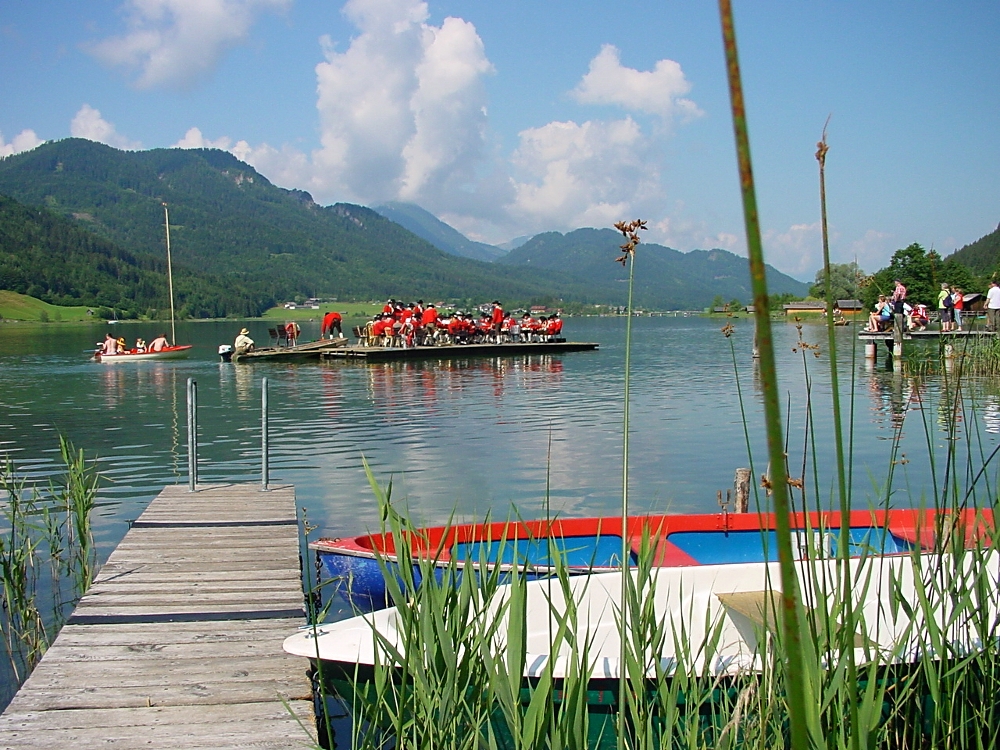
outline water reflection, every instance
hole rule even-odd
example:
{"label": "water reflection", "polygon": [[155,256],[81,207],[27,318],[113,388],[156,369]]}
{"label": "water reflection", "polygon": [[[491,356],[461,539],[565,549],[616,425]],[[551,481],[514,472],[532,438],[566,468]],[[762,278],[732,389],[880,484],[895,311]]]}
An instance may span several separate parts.
{"label": "water reflection", "polygon": [[[41,477],[53,471],[57,431],[99,458],[108,480],[100,500],[108,519],[134,518],[164,484],[186,481],[185,381],[199,380],[201,475],[205,481],[260,481],[260,378],[269,377],[273,479],[296,484],[299,503],[328,531],[350,533],[378,521],[362,462],[366,459],[383,481],[392,476],[398,496],[428,522],[446,520],[454,511],[468,518],[512,509],[530,516],[542,508],[549,476],[551,500],[562,514],[607,514],[620,503],[624,320],[614,319],[571,320],[572,339],[599,341],[600,351],[556,356],[437,360],[388,363],[219,364],[217,342],[230,340],[232,323],[187,324],[178,334],[197,344],[192,360],[111,366],[92,363],[81,353],[95,338],[87,329],[42,338],[35,352],[30,338],[0,339],[0,444]],[[758,463],[764,458],[759,372],[751,356],[753,327],[738,321],[730,340],[719,334],[717,321],[694,318],[642,318],[633,320],[631,495],[638,510],[715,511],[715,491],[731,486],[734,468],[748,465],[748,446]],[[1000,434],[1000,394],[984,395],[978,381],[957,390],[937,376],[914,377],[888,359],[877,362],[841,356],[841,386],[858,385],[854,431],[856,483],[862,495],[888,473],[887,440],[911,455],[927,454],[926,430],[905,423],[923,408],[937,434],[944,434],[952,411],[962,425],[980,420],[990,441]],[[783,413],[790,427],[789,443],[802,445],[807,397],[796,329],[778,324],[774,331]],[[819,472],[830,472],[834,461],[826,358],[809,359]],[[909,466],[907,479],[917,493],[929,480],[926,460]],[[804,326],[802,339],[823,341],[825,328]],[[109,546],[122,531],[111,522],[100,532]],[[844,353],[854,344],[851,330],[837,331]],[[139,325],[128,335],[149,338]]]}

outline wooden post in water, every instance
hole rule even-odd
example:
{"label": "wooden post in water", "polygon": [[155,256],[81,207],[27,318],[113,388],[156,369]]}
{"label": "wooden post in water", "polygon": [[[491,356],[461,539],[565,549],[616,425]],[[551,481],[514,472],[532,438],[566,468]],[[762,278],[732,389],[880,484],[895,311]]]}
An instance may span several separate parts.
{"label": "wooden post in water", "polygon": [[735,492],[735,503],[734,512],[741,513],[746,513],[749,509],[749,502],[751,473],[749,468],[737,468],[735,474],[734,482]]}
{"label": "wooden post in water", "polygon": [[894,314],[893,335],[893,355],[894,359],[898,359],[902,357],[903,343],[903,328],[905,316],[901,313]]}

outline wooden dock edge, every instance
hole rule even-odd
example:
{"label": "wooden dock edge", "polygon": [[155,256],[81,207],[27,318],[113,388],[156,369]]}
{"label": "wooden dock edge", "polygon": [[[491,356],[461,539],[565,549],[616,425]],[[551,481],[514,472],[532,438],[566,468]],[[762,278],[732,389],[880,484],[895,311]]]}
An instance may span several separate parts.
{"label": "wooden dock edge", "polygon": [[265,492],[257,485],[200,486],[194,494],[179,486],[165,488],[126,534],[42,660],[0,717],[0,748],[150,748],[154,749],[299,748],[316,746],[315,721],[307,661],[283,653],[282,640],[305,623],[294,488],[282,487]]}

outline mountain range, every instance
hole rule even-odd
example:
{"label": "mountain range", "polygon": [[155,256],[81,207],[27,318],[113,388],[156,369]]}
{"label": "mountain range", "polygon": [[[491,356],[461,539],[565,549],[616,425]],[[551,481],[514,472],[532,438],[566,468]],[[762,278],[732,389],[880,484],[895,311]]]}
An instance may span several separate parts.
{"label": "mountain range", "polygon": [[[11,203],[6,221],[19,222],[21,235],[31,235],[24,222],[46,222],[57,230],[36,234],[31,264],[20,263],[16,292],[30,287],[43,298],[61,295],[89,305],[85,289],[55,288],[59,279],[31,270],[46,267],[45,255],[65,254],[65,262],[85,262],[52,240],[74,229],[76,246],[86,234],[120,262],[160,275],[164,256],[164,204],[168,205],[175,272],[189,280],[177,305],[189,315],[247,314],[299,295],[348,299],[415,298],[477,302],[498,298],[511,305],[562,302],[622,305],[625,301],[624,269],[613,262],[622,238],[611,229],[539,234],[510,251],[469,240],[416,205],[387,204],[375,210],[346,203],[320,207],[307,192],[279,188],[228,152],[212,149],[123,151],[82,139],[66,139],[0,160],[0,192],[28,210],[27,214]],[[643,306],[662,309],[703,308],[717,296],[750,300],[748,261],[723,250],[684,253],[648,243],[638,257],[643,269],[636,280],[636,301]],[[769,267],[770,291],[805,295],[808,286]],[[156,276],[147,278],[145,298],[135,290],[117,307],[156,306],[147,286]],[[104,264],[112,296],[110,279],[123,279],[122,267]],[[0,274],[0,288],[12,288],[12,274]],[[7,253],[9,266],[11,250],[0,243],[0,256]]]}

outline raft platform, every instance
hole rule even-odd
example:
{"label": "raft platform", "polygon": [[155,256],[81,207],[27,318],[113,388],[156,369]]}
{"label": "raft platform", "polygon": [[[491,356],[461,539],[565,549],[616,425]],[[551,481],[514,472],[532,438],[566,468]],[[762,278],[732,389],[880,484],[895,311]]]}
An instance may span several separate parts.
{"label": "raft platform", "polygon": [[345,336],[337,339],[320,340],[289,347],[265,347],[241,354],[232,354],[232,361],[240,363],[269,360],[270,361],[298,361],[312,359],[318,359],[324,353],[330,350],[347,346],[348,340]]}
{"label": "raft platform", "polygon": [[181,486],[166,487],[133,524],[53,643],[0,718],[0,747],[46,749],[133,748],[202,750],[232,748],[305,748],[315,741],[315,722],[310,683],[302,660],[282,652],[283,638],[305,623],[294,490],[290,485],[263,492],[258,485],[200,485],[194,493]]}
{"label": "raft platform", "polygon": [[600,344],[585,342],[554,342],[522,343],[485,344],[461,344],[407,347],[384,347],[350,346],[324,351],[321,356],[326,359],[358,359],[372,361],[422,359],[450,359],[470,357],[490,357],[514,355],[534,355],[597,350]]}

